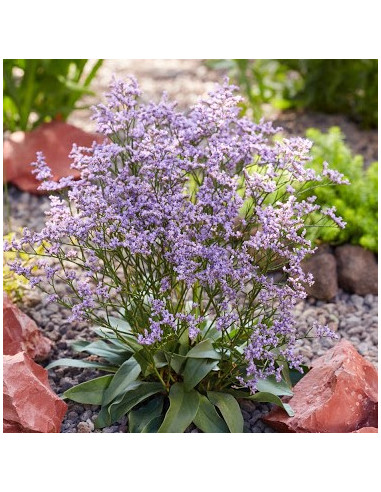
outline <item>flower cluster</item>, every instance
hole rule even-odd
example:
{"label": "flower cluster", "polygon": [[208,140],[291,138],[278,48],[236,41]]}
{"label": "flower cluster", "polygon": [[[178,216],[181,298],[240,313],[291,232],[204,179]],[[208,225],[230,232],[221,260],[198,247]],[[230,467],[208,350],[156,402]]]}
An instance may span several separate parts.
{"label": "flower cluster", "polygon": [[[240,354],[248,374],[235,372],[230,365],[224,374],[254,391],[257,380],[272,374],[279,375],[281,360],[286,360],[292,367],[299,368],[302,361],[292,353],[297,336],[292,310],[298,299],[305,297],[303,284],[312,280],[301,268],[301,261],[313,251],[310,241],[305,238],[307,218],[321,209],[311,198],[302,200],[302,192],[318,183],[341,182],[342,177],[330,171],[325,163],[321,176],[308,166],[311,142],[300,138],[278,140],[272,137],[280,131],[264,121],[257,124],[239,116],[239,97],[234,94],[235,88],[226,82],[184,114],[164,97],[159,103],[141,104],[138,83],[132,78],[129,83],[117,80],[112,82],[107,104],[93,109],[98,131],[106,136],[104,143],[87,148],[73,146],[71,166],[81,172],[80,180],[64,178],[57,183],[49,180],[51,175],[42,155],[38,154],[35,173],[42,182],[41,189],[62,191],[61,198],[50,196],[51,206],[44,229],[35,233],[25,230],[23,237],[5,248],[25,251],[34,244],[49,244],[44,254],[56,260],[56,266],[40,261],[38,272],[14,265],[15,272],[41,280],[38,286],[50,294],[50,298],[72,309],[73,318],[86,318],[104,324],[112,310],[128,322],[140,343],[158,347],[187,333],[191,342],[202,339],[206,324],[221,333],[218,343],[224,354]],[[268,272],[276,268],[284,269],[284,280],[276,284]],[[71,293],[58,295],[55,278],[65,282]],[[328,209],[320,216],[343,226],[332,209]],[[103,320],[98,317],[99,307],[107,314]]]}

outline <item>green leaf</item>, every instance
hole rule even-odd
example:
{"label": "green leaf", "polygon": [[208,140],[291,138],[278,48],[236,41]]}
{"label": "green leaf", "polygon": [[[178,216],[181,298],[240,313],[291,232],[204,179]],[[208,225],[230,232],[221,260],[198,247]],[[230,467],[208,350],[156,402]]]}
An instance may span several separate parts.
{"label": "green leaf", "polygon": [[143,376],[145,377],[152,373],[153,371],[149,360],[147,360],[147,356],[142,354],[142,351],[138,351],[133,354],[133,358],[139,363]]}
{"label": "green leaf", "polygon": [[183,373],[184,386],[186,391],[188,391],[195,387],[210,371],[218,365],[218,361],[213,361],[201,359],[197,359],[189,358],[186,363]]}
{"label": "green leaf", "polygon": [[207,395],[209,399],[220,411],[224,419],[228,426],[231,433],[243,433],[243,419],[240,407],[238,403],[234,397],[230,394],[219,392],[214,392],[208,391]]}
{"label": "green leaf", "polygon": [[203,337],[207,337],[215,341],[216,340],[222,337],[222,331],[217,330],[213,325],[212,327],[212,322],[213,321],[209,320],[204,321],[205,325],[201,330]]}
{"label": "green leaf", "polygon": [[245,398],[254,401],[277,404],[276,405],[284,409],[289,416],[292,417],[295,415],[294,412],[289,404],[282,402],[282,400],[277,396],[271,393],[261,392],[259,392]]}
{"label": "green leaf", "polygon": [[155,367],[157,368],[161,368],[167,366],[168,364],[165,353],[162,351],[158,351],[154,356]]}
{"label": "green leaf", "polygon": [[181,334],[179,338],[179,340],[180,344],[185,345],[187,346],[189,342],[189,329],[187,328],[185,328]]}
{"label": "green leaf", "polygon": [[112,347],[103,340],[97,340],[97,341],[85,344],[79,342],[75,342],[74,345],[75,350],[81,352],[86,352],[90,354],[95,355],[102,357],[107,360],[112,364],[119,365],[123,364],[125,360],[129,358],[131,354],[129,350],[122,350],[116,349]]}
{"label": "green leaf", "polygon": [[118,331],[125,333],[132,334],[132,329],[129,323],[123,319],[110,316],[108,319],[110,326]]}
{"label": "green leaf", "polygon": [[163,408],[164,399],[163,395],[158,395],[150,401],[145,405],[136,410],[131,410],[128,416],[129,428],[129,433],[139,433],[143,432],[143,429],[150,424],[152,420],[154,420],[161,416]]}
{"label": "green leaf", "polygon": [[205,396],[200,394],[199,394],[200,402],[198,410],[196,416],[193,421],[196,426],[202,431],[206,433],[228,433],[229,430],[225,422],[218,414],[214,406]]}
{"label": "green leaf", "polygon": [[164,417],[165,416],[161,415],[157,417],[156,417],[149,422],[142,430],[141,433],[157,433],[162,423],[163,423]]}
{"label": "green leaf", "polygon": [[137,405],[152,395],[163,391],[164,389],[161,383],[156,383],[134,382],[127,389],[125,394],[122,398],[118,397],[112,402],[108,406],[109,423],[106,425],[110,425],[116,421],[131,410]]}
{"label": "green leaf", "polygon": [[74,387],[69,389],[63,393],[63,397],[70,399],[79,403],[88,404],[100,405],[102,403],[103,395],[104,391],[106,390],[114,376],[112,375],[107,375],[79,384]]}
{"label": "green leaf", "polygon": [[279,383],[273,375],[263,380],[259,380],[257,383],[257,387],[258,391],[263,392],[271,393],[275,395],[283,396],[293,396],[293,393],[289,386],[282,379]]}
{"label": "green leaf", "polygon": [[138,364],[136,360],[132,357],[121,365],[119,369],[115,374],[109,386],[105,392],[103,396],[102,405],[106,405],[119,395],[125,392],[127,388],[132,382],[136,380],[139,375],[141,371],[140,365]]}
{"label": "green leaf", "polygon": [[301,373],[295,369],[292,369],[288,372],[290,372],[290,377],[291,383],[294,387],[309,371],[309,367],[304,365],[301,365],[302,369],[303,369],[303,373]]}
{"label": "green leaf", "polygon": [[64,358],[52,362],[44,369],[49,370],[55,367],[62,366],[72,367],[97,369],[110,372],[116,372],[117,368],[116,366],[107,365],[100,363],[96,362],[77,359],[68,359]]}
{"label": "green leaf", "polygon": [[170,366],[176,373],[180,375],[182,372],[184,365],[186,361],[186,357],[175,353],[172,353],[164,352],[167,360],[170,365]]}
{"label": "green leaf", "polygon": [[191,424],[197,413],[199,405],[199,393],[194,390],[187,392],[183,383],[175,383],[171,388],[169,394],[170,406],[166,414],[163,422],[158,431],[160,433],[181,433],[185,431],[187,427]]}
{"label": "green leaf", "polygon": [[186,357],[197,358],[202,358],[215,359],[219,360],[221,357],[214,348],[211,339],[207,339],[202,341],[190,350],[186,355]]}

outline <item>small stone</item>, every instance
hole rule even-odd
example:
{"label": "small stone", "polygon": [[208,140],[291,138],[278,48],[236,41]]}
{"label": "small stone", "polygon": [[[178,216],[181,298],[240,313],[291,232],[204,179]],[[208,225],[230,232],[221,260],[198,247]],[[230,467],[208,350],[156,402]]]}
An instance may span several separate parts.
{"label": "small stone", "polygon": [[372,294],[368,294],[364,297],[364,301],[365,305],[371,308],[373,306],[374,300],[374,296]]}
{"label": "small stone", "polygon": [[358,308],[362,308],[362,307],[364,303],[364,297],[362,297],[358,295],[355,294],[351,296],[351,300],[354,305]]}
{"label": "small stone", "polygon": [[91,418],[92,414],[92,411],[90,410],[86,410],[81,416],[81,417],[83,420],[87,420],[87,419]]}
{"label": "small stone", "polygon": [[77,431],[80,433],[88,433],[92,431],[92,430],[88,422],[79,422],[77,426]]}

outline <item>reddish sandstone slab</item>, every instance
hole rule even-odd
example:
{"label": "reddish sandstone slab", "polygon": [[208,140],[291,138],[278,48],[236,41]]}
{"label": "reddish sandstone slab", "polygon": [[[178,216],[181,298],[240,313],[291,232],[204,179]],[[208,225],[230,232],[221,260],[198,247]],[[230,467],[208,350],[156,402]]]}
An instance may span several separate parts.
{"label": "reddish sandstone slab", "polygon": [[52,342],[43,336],[35,322],[18,308],[15,304],[11,302],[7,295],[4,292],[3,297],[3,354],[8,355],[13,355],[21,351],[25,351],[32,359],[43,360],[47,358],[50,353]]}
{"label": "reddish sandstone slab", "polygon": [[310,372],[298,382],[294,389],[294,395],[289,402],[295,413],[295,417],[290,417],[281,409],[274,409],[264,420],[268,424],[278,430],[286,432],[315,433],[325,433],[332,432],[337,433],[352,432],[365,427],[378,427],[378,377],[376,369],[358,353],[352,344],[346,340],[342,341],[313,363]]}
{"label": "reddish sandstone slab", "polygon": [[10,433],[56,433],[60,432],[62,420],[67,410],[67,406],[51,389],[48,382],[48,374],[46,370],[37,364],[24,352],[20,352],[12,356],[3,355],[3,433]]}
{"label": "reddish sandstone slab", "polygon": [[25,132],[19,131],[14,133],[8,138],[4,140],[3,149],[4,175],[4,181],[10,182],[24,191],[39,194],[44,193],[36,189],[40,185],[34,175],[30,174],[33,168],[29,165],[36,160],[36,152],[42,151],[46,159],[47,164],[51,167],[55,181],[70,175],[79,178],[79,171],[69,168],[72,161],[68,156],[72,149],[73,142],[80,146],[91,147],[94,140],[101,144],[105,138],[99,135],[88,133],[72,125],[58,121],[51,121],[53,122],[43,124],[31,132]]}

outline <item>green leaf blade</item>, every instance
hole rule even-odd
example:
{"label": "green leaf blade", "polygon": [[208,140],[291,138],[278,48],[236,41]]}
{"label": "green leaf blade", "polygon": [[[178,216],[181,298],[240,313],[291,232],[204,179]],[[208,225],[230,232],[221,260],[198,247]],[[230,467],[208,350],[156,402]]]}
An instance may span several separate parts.
{"label": "green leaf blade", "polygon": [[125,395],[116,399],[108,405],[108,414],[110,417],[110,425],[129,412],[137,405],[152,395],[163,391],[163,387],[161,383],[153,383],[145,382],[141,383],[135,381],[130,386],[131,390],[127,388]]}
{"label": "green leaf blade", "polygon": [[113,375],[106,375],[77,385],[69,389],[63,393],[64,397],[82,404],[89,404],[100,405],[102,402],[104,392],[107,388],[111,382]]}
{"label": "green leaf blade", "polygon": [[259,380],[257,383],[257,388],[259,392],[271,393],[278,396],[293,396],[293,393],[291,389],[284,380],[277,382],[275,376],[270,376],[263,380]]}
{"label": "green leaf blade", "polygon": [[45,367],[46,371],[56,367],[64,366],[69,367],[84,368],[88,368],[101,370],[111,372],[116,372],[117,367],[96,362],[83,360],[84,359],[69,359],[64,358],[52,362],[47,366]]}
{"label": "green leaf blade", "polygon": [[266,403],[272,403],[284,409],[289,416],[293,417],[295,414],[290,405],[286,403],[282,402],[282,400],[278,396],[271,393],[261,392],[259,392],[245,398],[254,401]]}
{"label": "green leaf blade", "polygon": [[219,353],[214,349],[211,339],[207,339],[202,341],[190,350],[186,355],[186,357],[197,358],[210,359],[214,359],[219,360],[221,357]]}
{"label": "green leaf blade", "polygon": [[243,417],[238,403],[235,398],[231,395],[227,393],[207,391],[207,395],[209,399],[220,411],[231,433],[243,433]]}
{"label": "green leaf blade", "polygon": [[170,405],[163,422],[158,430],[159,433],[183,433],[190,424],[191,424],[197,413],[199,405],[199,394],[194,390],[186,392],[184,383],[175,383],[171,388],[169,393]]}
{"label": "green leaf blade", "polygon": [[196,426],[204,433],[228,433],[229,430],[225,422],[218,414],[215,409],[214,405],[203,395],[199,395],[200,399],[200,402],[197,414],[193,421]]}
{"label": "green leaf blade", "polygon": [[138,409],[130,411],[128,418],[128,422],[129,432],[132,433],[153,432],[150,430],[144,430],[145,428],[152,429],[155,424],[150,422],[154,419],[156,423],[158,417],[160,417],[163,409],[164,399],[163,395],[159,395],[154,398],[145,405]]}
{"label": "green leaf blade", "polygon": [[108,388],[105,390],[103,398],[102,405],[106,405],[122,393],[124,393],[130,384],[137,379],[141,371],[140,366],[134,358],[130,358],[121,365],[119,369],[115,374]]}
{"label": "green leaf blade", "polygon": [[193,388],[213,369],[218,365],[218,361],[213,360],[213,361],[201,359],[197,359],[189,358],[186,363],[183,373],[184,386],[186,391],[189,391]]}

